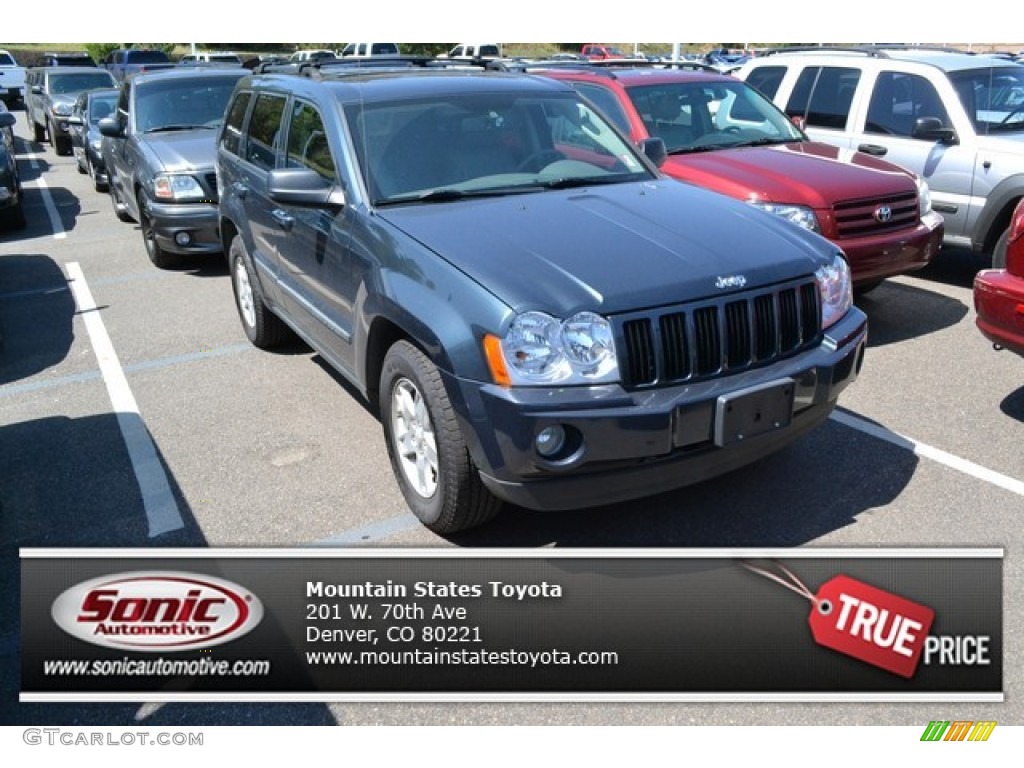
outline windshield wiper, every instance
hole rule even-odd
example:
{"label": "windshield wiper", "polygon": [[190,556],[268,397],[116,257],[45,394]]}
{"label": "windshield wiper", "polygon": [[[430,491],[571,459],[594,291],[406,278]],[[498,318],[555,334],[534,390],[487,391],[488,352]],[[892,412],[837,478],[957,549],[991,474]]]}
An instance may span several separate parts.
{"label": "windshield wiper", "polygon": [[1011,112],[997,124],[990,126],[989,131],[1010,130],[1024,122],[1024,117],[1015,121],[1011,121],[1012,118],[1024,112],[1024,107],[1018,107]]}
{"label": "windshield wiper", "polygon": [[730,148],[741,147],[752,147],[788,143],[800,140],[798,139],[791,139],[776,137],[765,137],[759,139],[738,143],[739,144],[730,145]]}
{"label": "windshield wiper", "polygon": [[170,125],[160,126],[147,129],[144,133],[161,132],[178,131],[198,129],[208,127],[208,126],[189,124],[174,124]]}
{"label": "windshield wiper", "polygon": [[547,189],[562,189],[575,188],[594,185],[621,183],[624,179],[621,175],[613,175],[606,177],[560,177],[547,180],[538,180],[535,184]]}

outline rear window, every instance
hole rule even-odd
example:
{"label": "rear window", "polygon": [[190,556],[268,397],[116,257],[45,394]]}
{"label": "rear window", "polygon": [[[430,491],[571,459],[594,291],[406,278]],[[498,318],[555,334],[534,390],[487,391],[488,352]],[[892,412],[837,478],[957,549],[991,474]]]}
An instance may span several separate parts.
{"label": "rear window", "polygon": [[789,116],[804,117],[808,126],[823,128],[842,129],[846,127],[853,98],[860,76],[860,69],[839,67],[808,67],[800,75],[790,98],[786,111]]}
{"label": "rear window", "polygon": [[133,64],[158,63],[169,62],[168,56],[161,51],[152,50],[154,51],[130,51],[125,54],[125,61]]}
{"label": "rear window", "polygon": [[16,62],[9,54],[5,53],[0,53],[0,66],[17,66]]}
{"label": "rear window", "polygon": [[767,66],[756,68],[750,72],[745,81],[770,99],[774,99],[777,92],[786,72],[786,67],[780,66]]}
{"label": "rear window", "polygon": [[384,44],[377,43],[372,44],[371,55],[398,55],[398,48],[396,44]]}

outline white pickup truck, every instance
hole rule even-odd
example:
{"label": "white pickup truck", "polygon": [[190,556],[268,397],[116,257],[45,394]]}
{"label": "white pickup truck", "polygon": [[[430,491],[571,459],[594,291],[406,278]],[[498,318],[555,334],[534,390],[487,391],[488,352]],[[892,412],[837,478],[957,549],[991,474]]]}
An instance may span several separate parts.
{"label": "white pickup truck", "polygon": [[17,64],[16,60],[8,51],[0,49],[0,98],[8,107],[23,99],[25,91],[25,69]]}

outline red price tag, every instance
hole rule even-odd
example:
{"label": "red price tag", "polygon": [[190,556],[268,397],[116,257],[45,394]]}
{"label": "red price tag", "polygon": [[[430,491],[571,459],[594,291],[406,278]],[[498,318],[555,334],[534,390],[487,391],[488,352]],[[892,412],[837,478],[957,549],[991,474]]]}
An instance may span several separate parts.
{"label": "red price tag", "polygon": [[907,678],[913,677],[934,617],[934,610],[844,575],[838,575],[822,585],[817,594],[809,619],[812,635],[819,644]]}
{"label": "red price tag", "polygon": [[814,640],[819,644],[907,678],[914,675],[934,617],[932,609],[844,575],[834,577],[821,586],[816,596],[790,571],[780,564],[775,566],[785,574],[784,578],[763,568],[743,562],[744,567],[804,597],[813,604],[809,622]]}

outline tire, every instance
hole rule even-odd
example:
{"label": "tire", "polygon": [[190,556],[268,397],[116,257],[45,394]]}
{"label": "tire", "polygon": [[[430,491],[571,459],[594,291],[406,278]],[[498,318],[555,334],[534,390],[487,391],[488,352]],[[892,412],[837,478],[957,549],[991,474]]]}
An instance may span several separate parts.
{"label": "tire", "polygon": [[261,288],[241,237],[235,236],[229,249],[228,259],[231,272],[231,279],[236,307],[246,336],[253,345],[262,349],[271,349],[294,337],[290,328],[266,306]]}
{"label": "tire", "polygon": [[1009,234],[1009,226],[1003,232],[997,241],[992,254],[992,267],[998,269],[1006,269],[1006,264]]}
{"label": "tire", "polygon": [[76,157],[76,161],[77,169],[80,174],[87,175],[89,174],[88,161],[87,156],[84,163]]}
{"label": "tire", "polygon": [[170,253],[162,248],[157,241],[155,232],[144,200],[138,199],[140,226],[145,247],[149,258],[153,265],[161,269],[166,269],[176,266],[180,260],[179,255]]}
{"label": "tire", "polygon": [[481,525],[499,514],[502,503],[486,489],[469,454],[453,409],[437,368],[420,350],[408,342],[399,340],[388,352],[383,363],[379,395],[381,419],[392,469],[410,509],[427,528],[439,534],[450,534]]}
{"label": "tire", "polygon": [[35,122],[33,122],[33,137],[35,142],[40,143],[44,142],[47,137],[46,128]]}

